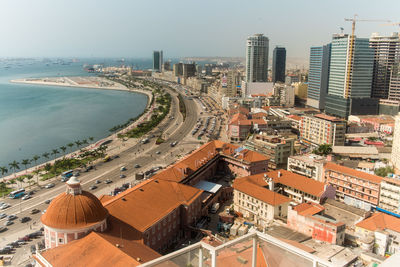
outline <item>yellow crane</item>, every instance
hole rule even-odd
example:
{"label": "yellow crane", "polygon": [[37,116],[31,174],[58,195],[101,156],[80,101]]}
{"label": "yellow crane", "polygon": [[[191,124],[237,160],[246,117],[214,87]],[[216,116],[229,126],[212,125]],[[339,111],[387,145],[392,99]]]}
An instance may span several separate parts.
{"label": "yellow crane", "polygon": [[352,33],[350,37],[349,49],[348,54],[348,65],[346,79],[344,95],[344,98],[348,98],[350,94],[350,83],[351,79],[350,77],[352,69],[353,61],[354,45],[355,35],[355,31],[356,21],[375,22],[392,22],[389,20],[377,20],[363,19],[359,19],[355,18],[359,15],[355,14],[354,17],[349,19],[347,18],[343,19],[346,21],[351,21],[352,23]]}

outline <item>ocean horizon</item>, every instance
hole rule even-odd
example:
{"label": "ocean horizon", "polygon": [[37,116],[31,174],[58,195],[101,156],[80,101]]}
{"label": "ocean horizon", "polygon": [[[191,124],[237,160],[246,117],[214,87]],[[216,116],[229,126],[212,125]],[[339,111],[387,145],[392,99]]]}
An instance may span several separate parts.
{"label": "ocean horizon", "polygon": [[[9,82],[13,79],[63,76],[85,76],[94,75],[84,71],[83,64],[90,64],[121,65],[119,60],[109,60],[108,64],[96,59],[74,62],[70,60],[59,60],[21,59],[19,60],[0,60],[0,166],[6,167],[10,170],[9,163],[15,161],[20,162],[24,159],[31,159],[35,155],[40,155],[37,164],[50,160],[42,157],[43,152],[51,153],[52,149],[56,149],[60,152],[57,157],[63,153],[59,148],[79,140],[94,138],[94,142],[110,135],[109,129],[117,125],[122,124],[143,112],[147,103],[147,95],[133,92],[56,86],[19,84]],[[151,60],[135,62],[137,68],[148,68]],[[24,169],[24,165],[20,164],[20,170]],[[66,153],[71,151],[68,146]],[[75,145],[72,150],[77,150]],[[50,159],[55,157],[50,155]]]}

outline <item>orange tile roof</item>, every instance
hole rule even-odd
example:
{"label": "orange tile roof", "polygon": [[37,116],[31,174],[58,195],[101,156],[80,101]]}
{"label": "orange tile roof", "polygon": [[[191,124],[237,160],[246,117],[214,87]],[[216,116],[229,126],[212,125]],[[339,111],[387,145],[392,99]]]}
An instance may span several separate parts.
{"label": "orange tile roof", "polygon": [[326,120],[333,121],[345,121],[341,119],[336,117],[331,116],[324,114],[317,114],[315,115],[314,116],[314,117],[319,118]]}
{"label": "orange tile roof", "polygon": [[290,198],[284,196],[280,194],[274,192],[264,187],[268,185],[266,182],[262,180],[262,175],[254,175],[235,179],[233,186],[234,189],[244,193],[262,201],[270,205],[275,206],[291,201]]}
{"label": "orange tile roof", "polygon": [[324,210],[324,207],[318,204],[312,203],[301,203],[293,208],[297,213],[299,215],[304,216],[313,215],[318,213]]}
{"label": "orange tile roof", "polygon": [[[297,189],[314,196],[320,197],[323,193],[325,184],[322,182],[317,181],[306,177],[286,170],[281,169],[279,170],[271,171],[266,173],[268,177],[274,178],[275,183],[283,184],[292,188]],[[278,172],[282,173],[280,177],[278,177]]]}
{"label": "orange tile roof", "polygon": [[303,118],[301,116],[293,115],[289,115],[286,117],[294,120],[299,121]]}
{"label": "orange tile roof", "polygon": [[324,166],[325,170],[330,170],[345,174],[351,176],[356,177],[376,183],[380,183],[382,181],[382,177],[370,174],[360,171],[350,168],[336,164],[331,162],[327,162]]}
{"label": "orange tile roof", "polygon": [[203,190],[175,182],[161,179],[157,179],[154,177],[146,181],[117,195],[112,199],[104,203],[105,208],[109,211],[110,215],[140,231],[143,232],[175,209],[184,204],[188,205],[200,196]]}
{"label": "orange tile roof", "polygon": [[82,191],[82,193],[77,195],[69,194],[65,192],[54,198],[47,209],[47,212],[40,218],[42,223],[47,226],[58,229],[69,229],[73,228],[77,229],[92,226],[106,219],[109,214],[97,197],[86,191]]}
{"label": "orange tile roof", "polygon": [[241,113],[237,113],[232,116],[231,117],[230,122],[229,120],[229,124],[233,124],[236,125],[240,122],[239,121],[243,120],[247,120],[247,116]]}
{"label": "orange tile roof", "polygon": [[376,212],[370,217],[356,224],[356,227],[358,227],[366,229],[372,231],[389,229],[400,233],[400,218],[397,218],[393,216],[380,212]]}
{"label": "orange tile roof", "polygon": [[[110,266],[137,266],[143,263],[144,259],[141,258],[140,262],[131,254],[124,251],[116,246],[117,243],[111,243],[105,238],[103,234],[92,232],[82,238],[61,246],[41,252],[42,256],[53,266]],[[135,254],[135,250],[146,251],[146,254],[151,255],[146,260],[148,261],[156,258],[160,256],[158,253],[147,247],[137,242],[125,240],[123,246],[129,246],[129,250]]]}
{"label": "orange tile roof", "polygon": [[101,195],[99,198],[100,201],[103,205],[104,203],[105,202],[111,199],[112,197],[113,199],[113,196],[107,195]]}

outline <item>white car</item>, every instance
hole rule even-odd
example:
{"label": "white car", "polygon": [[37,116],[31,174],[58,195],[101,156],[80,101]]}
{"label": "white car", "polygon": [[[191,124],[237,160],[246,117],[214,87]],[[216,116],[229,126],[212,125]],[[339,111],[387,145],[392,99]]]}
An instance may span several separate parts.
{"label": "white car", "polygon": [[22,197],[22,200],[26,200],[31,198],[31,196],[30,195],[26,195]]}
{"label": "white car", "polygon": [[0,219],[2,219],[8,216],[4,213],[3,213],[1,214],[0,215]]}
{"label": "white car", "polygon": [[12,206],[7,203],[6,203],[0,207],[1,210],[7,209],[8,208]]}
{"label": "white car", "polygon": [[14,223],[13,221],[9,221],[9,220],[5,222],[4,225],[4,226],[8,226]]}

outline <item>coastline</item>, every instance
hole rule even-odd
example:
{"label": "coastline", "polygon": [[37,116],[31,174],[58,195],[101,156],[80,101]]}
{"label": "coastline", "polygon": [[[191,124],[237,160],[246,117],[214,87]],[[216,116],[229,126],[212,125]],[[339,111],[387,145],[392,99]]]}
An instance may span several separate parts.
{"label": "coastline", "polygon": [[[44,166],[49,163],[53,163],[57,160],[64,158],[72,158],[80,154],[81,149],[92,150],[108,140],[113,140],[108,146],[107,152],[109,152],[124,146],[130,142],[120,141],[117,135],[131,129],[144,120],[144,119],[149,117],[153,109],[150,105],[153,96],[150,91],[130,88],[118,83],[102,77],[90,77],[72,76],[70,77],[37,78],[31,78],[10,80],[10,82],[15,83],[27,84],[53,86],[70,87],[107,90],[112,90],[133,92],[143,94],[147,96],[147,103],[145,109],[137,120],[133,122],[126,127],[117,132],[94,142],[84,147],[79,148],[67,154],[61,156],[30,167],[30,168],[1,177],[2,181],[7,181],[18,177],[24,175],[32,173],[35,170]],[[79,79],[85,82],[84,84],[75,83],[74,79]],[[54,82],[55,80],[63,81],[65,82]],[[50,181],[41,181],[44,183],[48,183]],[[136,139],[132,142],[137,143]]]}

